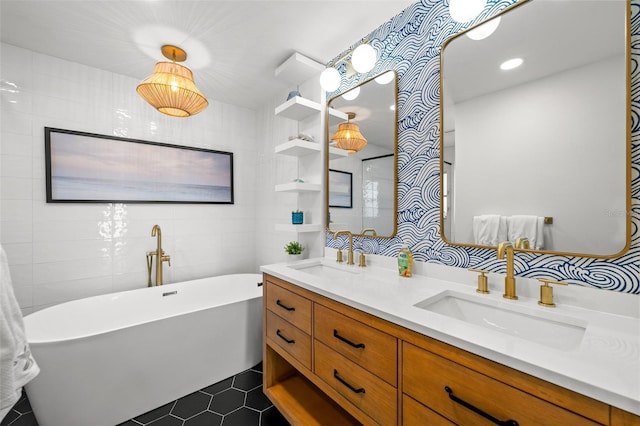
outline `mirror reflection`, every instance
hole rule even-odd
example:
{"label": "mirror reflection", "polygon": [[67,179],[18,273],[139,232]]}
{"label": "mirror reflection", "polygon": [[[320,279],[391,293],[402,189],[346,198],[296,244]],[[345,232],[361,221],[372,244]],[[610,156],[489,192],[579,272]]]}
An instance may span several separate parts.
{"label": "mirror reflection", "polygon": [[[627,1],[533,1],[519,4],[503,13],[495,31],[485,38],[473,39],[463,32],[445,43],[441,56],[442,136],[442,185],[441,222],[443,238],[451,243],[495,247],[502,241],[527,237],[533,250],[596,256],[614,256],[627,248],[630,232],[630,190],[626,175],[630,165],[630,144],[627,127],[629,96],[625,37],[628,30]],[[512,69],[502,63],[513,58]]]}
{"label": "mirror reflection", "polygon": [[395,236],[396,228],[397,196],[396,192],[397,172],[397,116],[396,112],[397,84],[397,77],[394,71],[388,71],[367,81],[356,87],[329,100],[328,106],[344,112],[349,117],[347,121],[329,127],[327,132],[329,148],[327,174],[328,189],[327,200],[328,229],[334,232],[340,230],[350,230],[353,234],[383,237]]}

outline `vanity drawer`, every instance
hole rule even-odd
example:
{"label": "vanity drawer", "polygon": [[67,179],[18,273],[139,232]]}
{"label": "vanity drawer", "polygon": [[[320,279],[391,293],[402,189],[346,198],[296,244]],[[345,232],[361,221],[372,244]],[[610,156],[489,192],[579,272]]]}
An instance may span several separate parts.
{"label": "vanity drawer", "polygon": [[494,424],[460,404],[450,399],[445,387],[449,388],[454,396],[461,399],[494,417],[504,421],[511,419],[522,425],[593,425],[599,424],[578,415],[456,363],[405,342],[403,348],[403,388],[404,392],[423,404],[457,424],[490,425]]}
{"label": "vanity drawer", "polygon": [[397,339],[394,337],[326,307],[316,303],[314,307],[314,338],[321,341],[332,349],[343,355],[360,366],[373,373],[395,387],[397,386]]}
{"label": "vanity drawer", "polygon": [[292,292],[286,289],[269,282],[266,291],[266,308],[297,327],[306,333],[311,335],[311,320],[312,302],[308,299]]}
{"label": "vanity drawer", "polygon": [[271,312],[267,311],[266,322],[266,336],[291,355],[307,368],[311,370],[311,337],[290,323]]}
{"label": "vanity drawer", "polygon": [[405,426],[426,425],[433,426],[453,426],[456,425],[427,407],[416,401],[412,398],[406,395],[403,395],[403,417],[402,424]]}
{"label": "vanity drawer", "polygon": [[315,358],[315,374],[328,384],[349,401],[376,422],[382,425],[393,425],[397,423],[397,390],[387,383],[331,349],[317,340],[314,340]]}

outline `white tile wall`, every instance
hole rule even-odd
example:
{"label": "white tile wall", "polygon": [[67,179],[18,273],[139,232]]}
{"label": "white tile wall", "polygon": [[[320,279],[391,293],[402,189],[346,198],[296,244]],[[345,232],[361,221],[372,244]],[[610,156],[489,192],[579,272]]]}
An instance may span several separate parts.
{"label": "white tile wall", "polygon": [[[151,227],[157,223],[163,228],[163,248],[171,257],[171,267],[165,268],[165,283],[221,274],[259,271],[256,256],[256,220],[262,209],[258,207],[259,194],[267,189],[258,173],[271,177],[271,159],[265,169],[262,163],[264,123],[258,121],[259,112],[210,100],[209,108],[197,115],[186,119],[169,117],[156,112],[137,95],[135,79],[29,51],[1,43],[0,55],[0,241],[7,253],[16,296],[25,313],[68,300],[146,286],[147,276],[145,252],[155,249],[156,239],[151,237]],[[44,126],[234,152],[235,205],[115,204],[47,204],[45,194]],[[273,224],[261,225],[266,229],[273,229]],[[272,187],[265,199],[273,195]]]}

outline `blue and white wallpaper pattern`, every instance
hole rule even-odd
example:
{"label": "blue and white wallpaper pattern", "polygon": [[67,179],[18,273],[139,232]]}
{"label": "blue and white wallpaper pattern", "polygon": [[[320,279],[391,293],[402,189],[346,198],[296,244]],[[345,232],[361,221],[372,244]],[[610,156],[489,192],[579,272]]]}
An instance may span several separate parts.
{"label": "blue and white wallpaper pattern", "polygon": [[[369,78],[389,69],[396,70],[399,76],[398,118],[399,165],[398,235],[391,239],[355,238],[354,246],[367,252],[389,256],[396,256],[403,242],[408,244],[416,260],[464,268],[474,267],[501,273],[505,273],[505,262],[496,259],[495,250],[450,246],[440,238],[439,215],[439,73],[440,49],[446,39],[514,4],[516,0],[489,0],[485,9],[475,21],[463,25],[452,21],[448,13],[448,0],[421,0],[377,29],[366,37],[378,53],[379,61],[371,72],[343,80],[341,86],[335,93],[343,92]],[[640,295],[640,71],[638,67],[640,55],[640,0],[631,0],[631,89],[632,181],[631,185],[632,205],[632,228],[631,249],[622,256],[611,259],[520,253],[515,258],[516,275],[528,277],[547,277],[573,283]],[[327,233],[326,246],[344,248],[348,245],[345,237],[335,240]]]}

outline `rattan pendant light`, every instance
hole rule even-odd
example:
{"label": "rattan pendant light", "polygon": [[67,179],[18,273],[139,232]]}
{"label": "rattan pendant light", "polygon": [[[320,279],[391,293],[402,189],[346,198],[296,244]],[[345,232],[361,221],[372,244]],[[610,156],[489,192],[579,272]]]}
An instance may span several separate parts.
{"label": "rattan pendant light", "polygon": [[175,46],[165,44],[161,49],[164,56],[172,62],[158,62],[155,66],[153,74],[140,83],[136,89],[140,96],[160,112],[171,116],[186,117],[199,113],[208,106],[208,101],[197,88],[194,82],[192,73],[190,69],[177,63],[185,61],[187,56],[185,51]]}
{"label": "rattan pendant light", "polygon": [[347,112],[348,121],[339,124],[337,132],[331,137],[331,140],[336,142],[336,148],[342,149],[346,150],[350,155],[362,149],[367,145],[367,141],[361,133],[357,124],[349,122],[350,120],[355,118],[356,114],[352,112]]}

